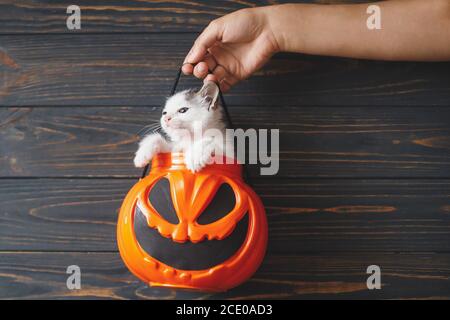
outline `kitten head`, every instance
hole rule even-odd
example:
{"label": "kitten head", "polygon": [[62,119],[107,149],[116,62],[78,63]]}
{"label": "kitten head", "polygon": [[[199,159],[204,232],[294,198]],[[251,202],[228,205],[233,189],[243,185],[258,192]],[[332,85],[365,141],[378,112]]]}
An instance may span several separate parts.
{"label": "kitten head", "polygon": [[218,104],[219,88],[213,81],[207,81],[199,91],[189,90],[182,91],[168,98],[164,107],[161,119],[161,125],[164,130],[173,141],[180,140],[183,136],[188,135],[193,133],[195,129],[200,129],[205,130],[211,128],[220,128],[222,124],[222,114]]}

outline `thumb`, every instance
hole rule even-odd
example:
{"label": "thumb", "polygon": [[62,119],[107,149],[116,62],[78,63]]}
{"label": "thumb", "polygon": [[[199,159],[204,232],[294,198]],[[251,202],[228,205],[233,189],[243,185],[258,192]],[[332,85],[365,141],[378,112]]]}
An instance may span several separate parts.
{"label": "thumb", "polygon": [[196,40],[190,51],[186,57],[184,63],[196,64],[204,59],[207,53],[209,48],[211,47],[217,42],[222,40],[223,28],[223,23],[219,22],[219,20],[214,20],[208,25]]}

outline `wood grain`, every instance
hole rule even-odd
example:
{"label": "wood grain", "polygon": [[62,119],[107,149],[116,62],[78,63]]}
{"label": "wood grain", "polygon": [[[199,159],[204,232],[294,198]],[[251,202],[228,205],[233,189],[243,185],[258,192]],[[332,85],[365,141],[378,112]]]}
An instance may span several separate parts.
{"label": "wood grain", "polygon": [[[296,254],[310,252],[373,252],[377,251],[398,252],[450,251],[450,216],[447,209],[450,204],[450,180],[354,180],[350,179],[338,180],[275,179],[259,180],[253,182],[256,191],[261,197],[266,208],[269,222],[269,253]],[[0,250],[81,251],[116,251],[116,223],[119,207],[126,193],[136,180],[128,179],[0,179]]]}
{"label": "wood grain", "polygon": [[[321,254],[289,256],[268,255],[260,269],[249,281],[238,287],[227,292],[213,294],[149,287],[132,276],[123,265],[118,253],[22,252],[0,252],[0,299],[187,299],[324,299],[442,299],[450,299],[450,283],[449,274],[450,255],[446,253],[389,254],[383,253],[367,254]],[[366,270],[372,263],[381,267],[382,290],[368,290],[366,286],[367,275]],[[68,290],[66,286],[67,266],[76,264],[81,268],[81,290]]]}
{"label": "wood grain", "polygon": [[[450,109],[445,107],[424,107],[398,108],[385,106],[374,108],[358,107],[281,107],[273,106],[256,108],[236,106],[229,106],[235,128],[280,129],[280,169],[276,177],[304,178],[319,177],[407,177],[450,178]],[[0,177],[109,177],[138,177],[141,170],[133,168],[132,159],[137,148],[138,132],[143,126],[158,122],[162,110],[157,107],[122,107],[118,108],[98,107],[60,107],[56,108],[0,108]],[[259,165],[251,167],[252,176],[260,176]]]}
{"label": "wood grain", "polygon": [[[136,106],[161,105],[169,93],[177,71],[195,38],[194,34],[177,34],[154,34],[18,35],[0,36],[0,106],[59,106],[64,105],[77,106]],[[447,106],[450,98],[450,62],[427,63],[382,62],[283,54],[274,57],[265,68],[226,94],[226,100],[231,105],[262,106],[310,106],[314,105],[343,106],[378,106],[382,105],[403,106]],[[191,77],[183,77],[179,88],[200,86],[200,81]]]}
{"label": "wood grain", "polygon": [[[115,230],[118,209],[128,189],[135,183],[140,171],[132,168],[131,159],[137,143],[136,131],[159,118],[161,106],[174,81],[177,70],[198,33],[213,19],[240,8],[269,4],[274,1],[155,1],[77,0],[82,10],[82,30],[68,32],[65,21],[69,1],[27,0],[5,0],[0,2],[0,299],[318,299],[450,299],[450,108],[450,62],[432,63],[383,62],[286,54],[277,54],[267,66],[225,96],[236,126],[246,128],[280,128],[280,171],[277,177],[257,178],[257,167],[251,167],[253,185],[266,207],[270,230],[268,254],[258,273],[247,283],[226,293],[210,294],[151,288],[137,280],[124,266],[117,251]],[[82,291],[71,291],[66,288],[66,267],[73,264],[80,265],[82,272]],[[366,267],[372,264],[380,265],[382,273],[382,290],[366,290]],[[308,0],[295,2],[342,3],[367,2],[363,0]],[[199,86],[201,81],[183,77],[179,89]]]}
{"label": "wood grain", "polygon": [[[233,11],[244,8],[274,4],[271,0],[257,1],[220,1],[216,0],[174,1],[154,1],[148,0],[144,1],[130,0],[132,1],[106,0],[97,1],[81,0],[75,1],[81,10],[81,30],[71,31],[67,29],[65,20],[69,16],[66,12],[67,7],[75,3],[67,0],[58,1],[30,0],[3,0],[0,4],[0,33],[16,34],[25,33],[29,34],[48,33],[77,33],[134,32],[199,32],[212,20]],[[320,3],[349,3],[368,2],[361,0],[320,0],[314,1],[310,0],[302,1],[275,1],[279,3],[291,2]]]}

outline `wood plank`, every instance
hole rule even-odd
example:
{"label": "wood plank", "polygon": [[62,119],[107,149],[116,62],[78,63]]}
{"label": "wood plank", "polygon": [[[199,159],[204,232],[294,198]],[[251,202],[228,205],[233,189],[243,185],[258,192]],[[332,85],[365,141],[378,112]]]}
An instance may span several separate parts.
{"label": "wood plank", "polygon": [[[171,299],[331,299],[438,299],[450,298],[450,283],[449,276],[450,254],[436,254],[430,253],[408,254],[396,254],[378,253],[369,255],[361,254],[326,254],[287,256],[268,255],[259,270],[249,281],[238,287],[227,292],[214,294],[150,287],[139,281],[127,271],[117,253],[96,253],[0,252],[0,299]],[[366,270],[370,264],[377,264],[381,269],[382,290],[368,290],[366,286],[367,275]],[[70,290],[66,288],[67,266],[75,264],[81,268],[81,290]]]}
{"label": "wood plank", "polygon": [[[398,108],[386,106],[374,108],[366,107],[286,107],[280,108],[273,106],[256,108],[236,106],[230,106],[230,113],[237,128],[280,129],[280,169],[276,177],[297,177],[301,178],[322,177],[417,177],[440,178],[450,177],[450,109],[445,107],[424,107]],[[97,107],[86,108],[76,107],[60,107],[56,108],[1,108],[0,114],[0,177],[69,177],[76,176],[103,177],[107,176],[122,177],[138,177],[141,170],[133,168],[132,159],[137,148],[137,132],[144,126],[158,121],[161,111],[158,107],[123,107],[119,108]],[[260,176],[259,165],[251,167],[252,176]]]}
{"label": "wood plank", "polygon": [[[216,0],[176,1],[142,1],[132,0],[128,1],[110,0],[93,1],[85,0],[78,0],[76,4],[81,8],[81,29],[75,32],[80,33],[131,32],[161,32],[200,31],[212,20],[233,11],[243,8],[273,4],[273,1],[220,1]],[[66,12],[67,7],[75,3],[65,0],[53,1],[31,0],[3,0],[0,4],[0,34],[39,33],[61,33],[74,32],[67,29],[65,19],[69,16]],[[363,0],[338,0],[318,1],[306,0],[300,1],[277,1],[277,3],[292,2],[311,2],[330,3],[343,2],[348,3],[367,2]]]}
{"label": "wood plank", "polygon": [[181,61],[181,50],[191,44],[192,36],[157,35],[95,35],[83,36],[69,35],[47,36],[36,35],[30,36],[0,36],[1,50],[0,79],[4,79],[0,86],[0,105],[41,105],[45,101],[52,105],[68,104],[73,105],[100,104],[119,104],[158,105],[164,101],[164,96],[168,94],[178,68],[177,64]]}
{"label": "wood plank", "polygon": [[[57,106],[66,105],[97,106],[101,105],[138,106],[161,105],[169,92],[179,67],[195,38],[193,34],[103,34],[78,35],[63,34],[23,36],[13,35],[0,36],[0,106]],[[434,63],[410,63],[369,61],[284,54],[280,54],[273,58],[269,65],[226,95],[226,100],[230,105],[265,106],[302,106],[321,105],[336,106],[387,105],[415,106],[434,105],[447,106],[450,99],[450,62]],[[190,77],[182,80],[179,87],[200,86],[200,81]]]}
{"label": "wood plank", "polygon": [[[307,180],[290,180],[258,179],[253,183],[266,208],[270,227],[269,253],[295,254],[307,252],[399,252],[450,251],[450,180],[387,180],[354,180],[350,179],[332,180],[325,179]],[[116,251],[116,221],[121,201],[135,180],[120,179],[0,179],[0,250],[79,251]]]}

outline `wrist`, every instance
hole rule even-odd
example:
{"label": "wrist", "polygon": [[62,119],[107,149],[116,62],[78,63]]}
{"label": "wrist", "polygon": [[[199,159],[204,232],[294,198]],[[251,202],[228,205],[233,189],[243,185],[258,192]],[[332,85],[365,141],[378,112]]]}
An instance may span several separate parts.
{"label": "wrist", "polygon": [[279,19],[278,12],[277,13],[279,5],[271,5],[269,6],[259,7],[252,9],[257,11],[258,15],[263,22],[265,32],[274,49],[273,55],[278,52],[284,51],[285,46],[285,42],[283,37],[282,26]]}
{"label": "wrist", "polygon": [[264,7],[267,23],[278,46],[279,51],[286,52],[301,52],[302,34],[303,30],[301,14],[303,4],[283,4],[279,5],[276,5]]}
{"label": "wrist", "polygon": [[276,5],[264,7],[263,8],[267,23],[269,29],[273,37],[279,51],[287,51],[289,39],[287,39],[284,30],[286,27],[286,21],[283,21],[283,13],[287,8],[288,4],[284,4],[280,5]]}

